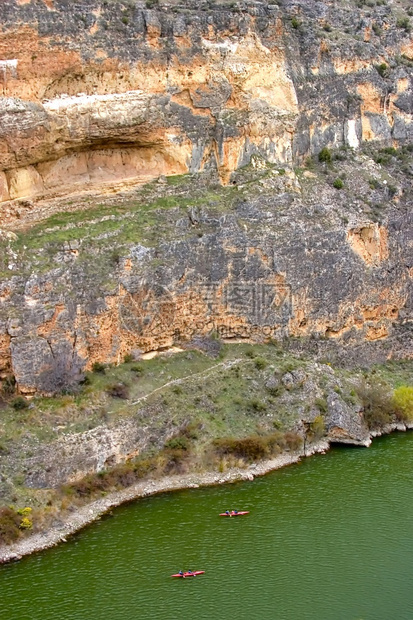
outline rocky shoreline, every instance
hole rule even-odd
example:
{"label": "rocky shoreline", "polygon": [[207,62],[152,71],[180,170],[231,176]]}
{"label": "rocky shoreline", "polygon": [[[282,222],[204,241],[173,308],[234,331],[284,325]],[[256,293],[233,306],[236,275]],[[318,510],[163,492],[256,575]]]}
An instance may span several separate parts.
{"label": "rocky shoreline", "polygon": [[[82,507],[73,514],[61,525],[53,527],[47,531],[32,535],[9,546],[0,548],[0,564],[17,561],[23,557],[66,542],[71,535],[97,520],[111,509],[128,502],[155,494],[185,489],[202,487],[248,480],[253,481],[255,477],[264,475],[270,472],[298,462],[304,457],[308,457],[318,453],[326,453],[330,447],[330,442],[326,437],[319,441],[308,446],[303,450],[295,452],[284,453],[272,459],[253,464],[245,469],[239,468],[230,468],[225,473],[215,472],[193,473],[164,477],[158,480],[145,480],[123,490],[115,492]],[[406,431],[413,428],[413,424],[394,423],[371,432],[369,437],[373,438],[396,431]],[[371,439],[362,444],[357,444],[367,447],[371,444]]]}

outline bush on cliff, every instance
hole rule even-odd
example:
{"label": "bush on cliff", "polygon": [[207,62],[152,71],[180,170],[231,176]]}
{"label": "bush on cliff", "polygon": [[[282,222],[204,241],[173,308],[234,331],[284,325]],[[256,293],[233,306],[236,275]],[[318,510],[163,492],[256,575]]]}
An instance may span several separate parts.
{"label": "bush on cliff", "polygon": [[175,450],[181,450],[185,451],[189,450],[189,439],[184,436],[175,436],[170,439],[165,443],[165,447],[166,449]]}
{"label": "bush on cliff", "polygon": [[329,163],[331,163],[332,157],[331,152],[327,147],[323,147],[325,148],[322,148],[318,155],[318,158],[320,162]]}
{"label": "bush on cliff", "polygon": [[265,359],[261,357],[257,357],[256,359],[255,357],[255,366],[257,370],[261,370],[265,369],[268,363]]}
{"label": "bush on cliff", "polygon": [[17,411],[25,409],[29,406],[28,401],[22,396],[18,396],[11,401],[11,406]]}
{"label": "bush on cliff", "polygon": [[370,384],[364,381],[357,387],[357,394],[361,401],[363,408],[363,417],[369,429],[375,429],[380,428],[391,422],[395,412],[392,396],[388,386],[383,383],[378,383]]}
{"label": "bush on cliff", "polygon": [[404,385],[399,387],[394,390],[393,398],[393,402],[396,414],[398,418],[405,422],[409,422],[413,421],[413,387]]}
{"label": "bush on cliff", "polygon": [[128,386],[122,383],[118,383],[110,386],[106,390],[109,396],[120,399],[127,400],[129,397],[129,390]]}
{"label": "bush on cliff", "polygon": [[4,378],[1,384],[1,394],[6,397],[11,396],[15,393],[16,387],[16,380],[14,376],[13,375],[9,375]]}
{"label": "bush on cliff", "polygon": [[9,544],[15,541],[20,535],[20,531],[19,526],[20,526],[21,518],[14,510],[8,507],[0,508],[0,544]]}
{"label": "bush on cliff", "polygon": [[214,440],[213,445],[218,455],[230,455],[250,461],[259,460],[264,458],[269,454],[268,445],[264,437],[256,435],[250,437],[240,438],[219,438]]}
{"label": "bush on cliff", "polygon": [[324,436],[325,432],[325,423],[324,419],[322,415],[317,415],[314,419],[310,426],[311,435],[312,435],[314,439],[320,439]]}
{"label": "bush on cliff", "polygon": [[104,364],[100,362],[94,362],[92,366],[92,371],[95,373],[101,374],[105,374],[106,369],[105,364]]}
{"label": "bush on cliff", "polygon": [[398,18],[396,24],[397,28],[401,28],[405,30],[406,32],[410,33],[412,29],[412,27],[409,19],[407,16],[403,16]]}
{"label": "bush on cliff", "polygon": [[242,438],[218,438],[213,441],[213,447],[216,453],[220,456],[226,456],[228,455],[243,459],[249,462],[261,460],[267,457],[277,454],[286,449],[293,450],[298,450],[302,443],[302,438],[293,432],[288,432],[284,433],[278,431],[266,436],[254,435]]}

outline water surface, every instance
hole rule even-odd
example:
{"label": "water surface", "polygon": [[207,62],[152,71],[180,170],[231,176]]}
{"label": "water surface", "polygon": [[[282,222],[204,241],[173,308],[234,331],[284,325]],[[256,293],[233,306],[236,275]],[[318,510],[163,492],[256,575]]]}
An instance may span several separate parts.
{"label": "water surface", "polygon": [[[0,568],[0,618],[10,620],[99,620],[106,619],[213,620],[221,618],[271,620],[413,620],[413,432],[378,439],[370,449],[340,447],[254,481],[207,489],[191,490],[147,498],[115,510],[112,517],[105,518],[82,531],[66,544]],[[181,569],[205,569],[205,575],[190,579],[171,579],[169,575]],[[230,508],[252,510],[248,517],[219,518],[217,513]]]}

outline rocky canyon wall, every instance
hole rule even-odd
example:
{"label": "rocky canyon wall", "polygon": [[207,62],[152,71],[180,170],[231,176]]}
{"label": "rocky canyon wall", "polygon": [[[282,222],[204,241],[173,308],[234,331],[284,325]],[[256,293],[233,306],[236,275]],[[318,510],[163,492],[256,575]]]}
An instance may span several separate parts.
{"label": "rocky canyon wall", "polygon": [[410,33],[400,20],[402,5],[360,6],[348,0],[332,2],[229,3],[121,2],[53,0],[4,0],[0,7],[0,174],[0,200],[68,192],[81,187],[132,180],[143,181],[158,176],[216,168],[225,183],[232,171],[247,163],[254,152],[271,162],[290,164],[328,147],[346,144],[356,149],[366,140],[396,146],[412,139],[412,42]]}
{"label": "rocky canyon wall", "polygon": [[[4,0],[0,7],[0,212],[3,229],[0,233],[0,378],[13,373],[23,394],[50,393],[71,383],[96,361],[116,363],[133,350],[150,351],[219,331],[223,338],[269,339],[296,336],[336,339],[349,343],[389,340],[388,355],[411,354],[409,339],[391,340],[398,328],[411,325],[413,258],[412,196],[413,88],[413,45],[403,2],[359,7],[350,1],[213,4],[48,0]],[[114,200],[70,198],[57,200],[58,196],[121,184],[129,189]],[[303,168],[303,162],[323,148],[342,149],[333,167]],[[132,187],[158,177],[189,173],[188,181],[165,181],[139,193]],[[45,213],[66,212],[30,229],[30,219],[44,207]],[[380,157],[366,154],[366,147],[389,150]]]}

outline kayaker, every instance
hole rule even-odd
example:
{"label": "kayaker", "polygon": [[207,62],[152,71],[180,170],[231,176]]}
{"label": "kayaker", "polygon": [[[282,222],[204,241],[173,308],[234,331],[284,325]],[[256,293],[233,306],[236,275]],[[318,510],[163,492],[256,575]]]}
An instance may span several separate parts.
{"label": "kayaker", "polygon": [[239,513],[237,512],[239,511],[235,510],[233,512],[235,515]]}
{"label": "kayaker", "polygon": [[230,516],[231,516],[230,511],[228,510],[226,510],[225,513],[226,514]]}
{"label": "kayaker", "polygon": [[184,575],[183,571],[181,569],[178,574],[182,576]]}

